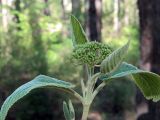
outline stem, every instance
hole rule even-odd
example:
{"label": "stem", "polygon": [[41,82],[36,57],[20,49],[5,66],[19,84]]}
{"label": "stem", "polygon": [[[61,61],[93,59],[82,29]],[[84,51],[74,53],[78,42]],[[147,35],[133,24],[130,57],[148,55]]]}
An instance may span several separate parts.
{"label": "stem", "polygon": [[79,93],[75,92],[77,91],[71,90],[73,93],[73,95],[83,103],[83,98],[80,94],[79,96]]}
{"label": "stem", "polygon": [[87,95],[89,98],[92,94],[94,88],[95,82],[96,82],[98,77],[100,74],[101,73],[97,73],[91,77],[87,82]]}
{"label": "stem", "polygon": [[87,120],[87,119],[89,112],[90,106],[93,100],[93,93],[95,84],[97,81],[98,76],[99,78],[100,73],[98,73],[94,74],[94,67],[88,67],[87,65],[88,75],[88,79],[85,85],[83,79],[81,82],[82,91],[83,95],[82,102],[83,106],[83,110],[82,119],[80,120]]}
{"label": "stem", "polygon": [[88,115],[90,106],[90,104],[84,104],[83,106],[83,110],[82,119],[80,120],[87,120]]}
{"label": "stem", "polygon": [[94,67],[91,67],[91,76],[94,75]]}
{"label": "stem", "polygon": [[[97,79],[100,74],[101,73],[98,73],[96,74],[91,77],[89,78],[91,79],[88,79],[86,86],[85,96],[83,96],[83,103],[82,101],[83,105],[83,110],[82,119],[80,120],[87,120],[88,115],[90,106],[92,102],[92,94],[95,83]],[[89,73],[93,74],[93,72],[90,68],[91,72]]]}
{"label": "stem", "polygon": [[93,65],[96,67],[100,67],[100,65]]}
{"label": "stem", "polygon": [[107,84],[104,82],[102,82],[95,90],[93,93],[92,100],[94,99],[97,94],[98,94],[101,89],[102,91],[102,88]]}
{"label": "stem", "polygon": [[81,81],[81,88],[83,96],[84,98],[86,94],[86,89],[83,79]]}
{"label": "stem", "polygon": [[88,79],[90,79],[91,76],[94,75],[94,67],[91,67],[87,66],[88,75]]}

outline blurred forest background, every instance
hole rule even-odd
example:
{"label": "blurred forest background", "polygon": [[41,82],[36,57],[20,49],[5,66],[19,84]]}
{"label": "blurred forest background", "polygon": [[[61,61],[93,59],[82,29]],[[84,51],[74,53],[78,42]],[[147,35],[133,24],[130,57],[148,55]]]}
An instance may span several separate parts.
{"label": "blurred forest background", "polygon": [[[84,77],[83,66],[76,66],[72,64],[69,58],[73,48],[71,41],[72,36],[71,32],[70,15],[73,14],[78,18],[86,32],[90,40],[101,42],[111,45],[115,49],[121,46],[130,39],[131,43],[128,56],[127,56],[126,61],[146,70],[155,72],[160,74],[160,64],[159,60],[160,56],[160,1],[156,0],[92,0],[0,0],[0,106],[6,98],[8,96],[19,86],[29,81],[39,74],[43,74],[47,75],[75,83],[78,86],[76,90],[79,90],[80,79]],[[112,83],[102,91],[95,100],[89,116],[91,120],[155,120],[160,120],[160,103],[153,103],[150,101],[146,101],[128,77],[127,77]],[[36,90],[15,105],[10,111],[6,120],[64,120],[62,108],[62,103],[69,95],[50,89],[44,89],[42,90]],[[73,99],[78,119],[81,114],[81,104],[75,99]]]}

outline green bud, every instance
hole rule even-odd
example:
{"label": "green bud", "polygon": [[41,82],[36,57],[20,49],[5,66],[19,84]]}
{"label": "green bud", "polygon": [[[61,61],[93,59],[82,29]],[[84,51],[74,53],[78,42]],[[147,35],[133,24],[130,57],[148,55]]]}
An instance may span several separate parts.
{"label": "green bud", "polygon": [[72,59],[74,59],[79,63],[83,64],[87,64],[91,67],[95,65],[100,64],[112,51],[111,47],[110,47],[107,45],[97,42],[89,42],[85,44],[77,45],[74,49],[72,55]]}

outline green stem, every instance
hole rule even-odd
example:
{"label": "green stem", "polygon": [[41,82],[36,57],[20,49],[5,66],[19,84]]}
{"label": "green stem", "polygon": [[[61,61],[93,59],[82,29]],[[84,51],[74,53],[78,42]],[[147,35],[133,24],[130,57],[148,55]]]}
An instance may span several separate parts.
{"label": "green stem", "polygon": [[[83,103],[82,101],[83,105],[83,110],[82,119],[80,120],[87,120],[88,115],[90,106],[92,102],[91,99],[92,101],[92,96],[93,88],[97,79],[100,74],[101,73],[98,73],[96,74],[91,77],[89,78],[91,79],[88,79],[86,87],[85,96],[83,96]],[[91,74],[93,72],[92,70]]]}
{"label": "green stem", "polygon": [[[82,119],[80,120],[87,120],[88,115],[91,103],[92,103],[93,99],[93,93],[95,84],[97,81],[98,76],[99,78],[100,73],[98,73],[94,74],[94,67],[87,67],[88,71],[88,80],[85,86],[83,79],[81,82],[82,91],[83,95],[83,99],[81,100],[83,105],[83,110]],[[78,95],[77,97],[79,97],[81,99]]]}
{"label": "green stem", "polygon": [[94,99],[97,94],[98,94],[100,90],[102,90],[103,87],[107,85],[106,84],[105,82],[102,82],[95,90],[93,93],[92,97],[92,101]]}
{"label": "green stem", "polygon": [[[86,98],[87,98],[84,102],[83,100],[83,110],[82,119],[80,120],[87,120],[87,119],[89,112],[90,106],[93,100],[98,93],[106,84],[105,82],[104,82],[100,84],[93,93],[93,95],[91,92],[92,96],[91,97],[88,93],[87,95]],[[91,93],[89,92],[90,90],[90,88],[89,90],[88,92]],[[88,97],[88,96],[89,96],[90,97]]]}
{"label": "green stem", "polygon": [[90,97],[91,97],[94,87],[95,84],[99,75],[101,74],[99,73],[97,73],[91,77],[87,82],[87,96]]}
{"label": "green stem", "polygon": [[82,119],[80,120],[87,120],[87,119],[89,112],[90,104],[84,104],[83,106],[83,110]]}
{"label": "green stem", "polygon": [[94,75],[94,67],[91,67],[91,76]]}
{"label": "green stem", "polygon": [[83,96],[84,98],[86,94],[86,87],[82,78],[81,83],[81,88]]}
{"label": "green stem", "polygon": [[73,90],[70,91],[72,91],[72,95],[73,95],[79,100],[83,103],[83,98],[80,94]]}

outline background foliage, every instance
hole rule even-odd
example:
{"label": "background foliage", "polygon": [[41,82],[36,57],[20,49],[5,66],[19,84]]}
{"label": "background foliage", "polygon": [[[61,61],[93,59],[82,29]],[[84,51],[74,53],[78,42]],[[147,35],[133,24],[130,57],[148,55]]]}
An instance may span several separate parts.
{"label": "background foliage", "polygon": [[[16,88],[39,74],[44,74],[56,77],[67,81],[71,81],[75,83],[79,86],[79,80],[82,79],[83,73],[82,71],[83,67],[77,65],[73,65],[70,60],[70,54],[73,48],[71,42],[70,15],[72,11],[81,22],[84,27],[87,25],[85,24],[86,18],[86,10],[87,6],[83,0],[78,0],[80,3],[80,8],[74,10],[73,4],[74,0],[46,0],[42,1],[36,0],[31,1],[19,0],[9,0],[5,5],[2,1],[0,4],[1,5],[0,18],[0,26],[3,26],[0,30],[0,103],[2,103],[7,96]],[[115,49],[118,47],[123,45],[129,39],[131,39],[129,54],[125,61],[138,65],[139,56],[138,27],[138,16],[135,1],[129,0],[124,0],[119,2],[118,15],[116,16],[114,7],[115,1],[111,0],[103,0],[102,15],[102,21],[103,25],[102,32],[102,42],[110,45]],[[62,101],[67,95],[48,89],[43,90],[37,90],[22,100],[24,102],[17,103],[11,111],[7,119],[24,120],[39,120],[43,119],[47,120],[56,119],[63,120],[62,111]],[[118,116],[123,116],[123,112],[128,109],[129,110],[134,107],[135,89],[133,83],[123,80],[116,83],[113,82],[110,86],[103,91],[95,101],[94,108],[105,114],[105,117],[114,115],[118,113]],[[115,31],[115,23],[114,21],[115,17],[118,17],[118,27]],[[76,107],[80,105],[75,99]],[[7,15],[2,14],[6,10]],[[129,10],[129,13],[125,10]],[[127,91],[123,89],[127,89]],[[79,115],[79,111],[77,115]]]}

